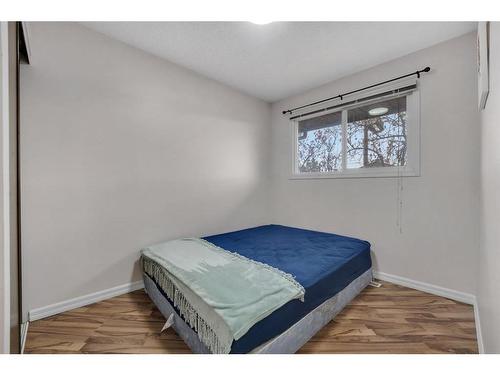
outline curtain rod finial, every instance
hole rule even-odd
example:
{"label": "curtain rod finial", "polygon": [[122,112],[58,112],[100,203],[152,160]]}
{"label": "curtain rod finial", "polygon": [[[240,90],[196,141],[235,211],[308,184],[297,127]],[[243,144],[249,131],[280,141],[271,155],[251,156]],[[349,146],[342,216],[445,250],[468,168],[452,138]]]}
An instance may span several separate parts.
{"label": "curtain rod finial", "polygon": [[431,70],[430,67],[427,67],[423,69],[423,72],[429,72]]}

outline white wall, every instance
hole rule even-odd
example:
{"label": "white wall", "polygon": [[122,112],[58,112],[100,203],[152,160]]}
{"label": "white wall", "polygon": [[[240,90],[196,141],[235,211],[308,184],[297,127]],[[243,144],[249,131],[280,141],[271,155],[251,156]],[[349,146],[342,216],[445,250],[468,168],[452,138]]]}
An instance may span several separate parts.
{"label": "white wall", "polygon": [[[479,117],[476,105],[477,99],[475,34],[463,36],[331,83],[304,94],[275,103],[272,107],[272,152],[273,168],[272,183],[273,221],[283,224],[350,235],[368,240],[372,243],[374,266],[380,271],[467,293],[475,293],[479,234],[478,218],[479,200]],[[420,69],[430,65],[432,71],[421,79],[421,176],[404,178],[403,207],[403,234],[396,228],[397,212],[397,180],[393,178],[332,179],[310,180],[289,180],[292,144],[289,120],[281,114],[283,110]]]}
{"label": "white wall", "polygon": [[67,23],[33,23],[31,31],[32,63],[21,70],[21,96],[22,230],[24,273],[24,301],[28,310],[141,279],[137,263],[140,247],[176,237],[216,233],[267,223],[266,206],[270,133],[270,108],[268,104],[104,36],[77,24]]}
{"label": "white wall", "polygon": [[482,134],[481,141],[481,191],[480,222],[481,226],[480,237],[480,251],[478,296],[481,327],[485,352],[491,353],[500,353],[500,301],[499,297],[500,283],[500,188],[500,59],[500,23],[493,21],[490,25],[490,91],[486,109],[482,112],[481,125]]}

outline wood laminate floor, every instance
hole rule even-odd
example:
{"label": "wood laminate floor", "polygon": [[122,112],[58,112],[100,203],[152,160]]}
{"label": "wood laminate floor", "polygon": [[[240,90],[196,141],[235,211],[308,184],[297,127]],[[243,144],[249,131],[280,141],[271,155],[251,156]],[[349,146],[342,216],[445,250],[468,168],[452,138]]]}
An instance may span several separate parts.
{"label": "wood laminate floor", "polygon": [[[472,306],[397,285],[384,282],[381,288],[368,287],[331,322],[302,347],[299,353],[478,353],[473,310]],[[142,289],[127,294],[30,323],[25,349],[25,353],[189,353],[189,348],[172,329],[159,334],[165,320]]]}

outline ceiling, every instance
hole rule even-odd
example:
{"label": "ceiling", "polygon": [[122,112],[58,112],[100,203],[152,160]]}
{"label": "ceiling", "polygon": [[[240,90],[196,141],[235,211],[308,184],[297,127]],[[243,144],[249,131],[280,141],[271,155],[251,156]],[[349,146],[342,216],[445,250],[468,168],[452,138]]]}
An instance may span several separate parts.
{"label": "ceiling", "polygon": [[272,102],[300,93],[328,82],[475,30],[477,24],[472,22],[277,22],[265,25],[258,25],[247,22],[85,22],[85,26],[221,82],[256,97]]}

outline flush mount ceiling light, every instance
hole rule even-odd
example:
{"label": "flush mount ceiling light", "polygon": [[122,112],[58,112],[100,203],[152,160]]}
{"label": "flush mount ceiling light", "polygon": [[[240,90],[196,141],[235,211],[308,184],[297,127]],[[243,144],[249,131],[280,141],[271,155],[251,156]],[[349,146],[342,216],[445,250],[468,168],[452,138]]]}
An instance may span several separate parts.
{"label": "flush mount ceiling light", "polygon": [[249,21],[252,23],[258,25],[264,25],[272,23],[272,21],[262,20],[259,20],[255,21]]}
{"label": "flush mount ceiling light", "polygon": [[386,107],[375,107],[377,108],[373,108],[368,111],[369,115],[374,116],[378,116],[386,114],[388,112],[388,108]]}

